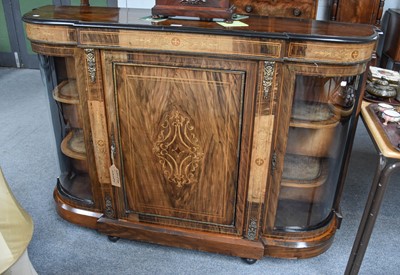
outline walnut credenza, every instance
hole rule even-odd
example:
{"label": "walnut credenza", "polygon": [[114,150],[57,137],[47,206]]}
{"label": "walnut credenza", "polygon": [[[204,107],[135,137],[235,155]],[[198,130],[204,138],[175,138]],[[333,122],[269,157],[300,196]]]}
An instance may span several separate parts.
{"label": "walnut credenza", "polygon": [[339,23],[292,19],[255,17],[244,20],[248,27],[225,28],[216,23],[173,19],[155,23],[141,18],[151,15],[145,10],[85,7],[62,7],[46,6],[25,14],[26,31],[35,52],[39,53],[40,63],[46,79],[61,172],[54,193],[57,211],[65,220],[94,229],[115,239],[120,237],[166,245],[226,254],[246,258],[250,263],[265,256],[299,258],[316,256],[329,248],[340,222],[339,202],[356,125],[364,71],[375,46],[377,36],[372,26],[356,25],[351,28]]}

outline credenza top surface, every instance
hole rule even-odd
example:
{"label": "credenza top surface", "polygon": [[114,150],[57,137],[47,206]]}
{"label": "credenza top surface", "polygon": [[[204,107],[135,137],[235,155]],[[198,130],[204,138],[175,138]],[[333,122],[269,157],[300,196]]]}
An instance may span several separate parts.
{"label": "credenza top surface", "polygon": [[377,39],[377,33],[375,27],[371,25],[342,23],[307,19],[287,18],[254,16],[241,21],[249,25],[242,27],[225,27],[215,22],[172,18],[161,22],[154,22],[142,19],[151,15],[151,11],[144,9],[117,8],[103,7],[60,6],[45,6],[34,10],[24,15],[23,20],[28,23],[41,24],[49,24],[88,28],[97,28],[143,30],[196,33],[241,36],[267,38],[312,40],[338,42],[363,43]]}

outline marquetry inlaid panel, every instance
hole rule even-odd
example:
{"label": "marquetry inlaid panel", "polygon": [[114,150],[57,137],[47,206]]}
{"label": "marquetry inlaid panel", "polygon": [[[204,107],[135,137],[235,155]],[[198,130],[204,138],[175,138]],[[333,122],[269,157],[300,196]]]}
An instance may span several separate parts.
{"label": "marquetry inlaid panel", "polygon": [[48,25],[26,24],[26,32],[27,36],[31,41],[35,42],[39,42],[53,44],[60,44],[77,45],[77,38],[76,29],[71,27],[60,26]]}
{"label": "marquetry inlaid panel", "polygon": [[115,77],[115,98],[117,106],[123,178],[128,212],[159,217],[165,217],[231,226],[234,224],[238,178],[240,135],[245,72],[213,69],[206,69],[122,63],[116,63],[114,67]]}
{"label": "marquetry inlaid panel", "polygon": [[128,31],[122,30],[116,31],[108,30],[110,31],[103,30],[83,29],[79,31],[79,43],[84,46],[93,47],[101,47],[106,45],[119,48],[128,49],[157,50],[179,52],[202,53],[206,53],[230,55],[238,55],[248,57],[264,57],[277,58],[281,57],[282,47],[282,41],[277,40],[273,41],[260,39],[250,39],[242,37],[203,35],[184,33],[161,32],[139,31]]}
{"label": "marquetry inlaid panel", "polygon": [[92,132],[92,139],[94,150],[95,159],[98,177],[100,183],[110,183],[110,178],[109,169],[110,165],[109,142],[107,137],[106,124],[106,118],[105,113],[104,106],[103,102],[91,100],[88,101],[88,105],[90,121]]}
{"label": "marquetry inlaid panel", "polygon": [[288,58],[295,59],[301,61],[322,62],[327,63],[331,62],[338,63],[352,63],[365,62],[371,58],[371,53],[375,47],[375,43],[363,44],[348,44],[344,45],[339,43],[321,43],[299,42],[293,42],[289,44],[288,54]]}

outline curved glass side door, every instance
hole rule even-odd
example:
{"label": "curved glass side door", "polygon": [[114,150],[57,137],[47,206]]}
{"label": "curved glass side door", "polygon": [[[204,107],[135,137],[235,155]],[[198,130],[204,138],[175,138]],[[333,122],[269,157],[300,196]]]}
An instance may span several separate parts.
{"label": "curved glass side door", "polygon": [[89,206],[93,205],[93,201],[92,188],[89,174],[87,156],[84,135],[84,124],[82,116],[82,104],[78,90],[75,58],[72,56],[50,56],[40,55],[39,58],[42,74],[45,79],[48,92],[50,107],[58,154],[60,173],[57,186],[59,193],[75,202]]}
{"label": "curved glass side door", "polygon": [[341,180],[341,173],[346,154],[346,148],[350,131],[353,126],[358,98],[358,84],[361,77],[357,74],[351,75],[352,71],[348,70],[349,76],[341,71],[337,72],[339,76],[335,76],[335,72],[322,69],[312,72],[305,70],[293,73],[294,85],[292,89],[292,103],[287,106],[291,116],[286,121],[287,140],[283,158],[279,169],[280,177],[280,190],[273,230],[286,231],[299,231],[311,230],[323,226],[329,221],[332,214],[336,191]]}

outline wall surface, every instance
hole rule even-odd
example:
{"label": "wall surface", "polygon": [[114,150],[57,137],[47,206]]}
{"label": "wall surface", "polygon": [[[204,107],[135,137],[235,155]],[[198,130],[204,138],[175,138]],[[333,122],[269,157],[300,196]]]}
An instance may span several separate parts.
{"label": "wall surface", "polygon": [[[118,5],[119,7],[140,8],[150,8],[154,6],[155,1],[153,0],[146,1],[134,0],[118,0]],[[331,0],[319,0],[318,5],[317,18],[315,19],[322,20],[328,20],[329,18],[329,5]],[[385,11],[390,8],[395,8],[400,9],[400,1],[398,0],[386,0],[385,2],[384,11]]]}

